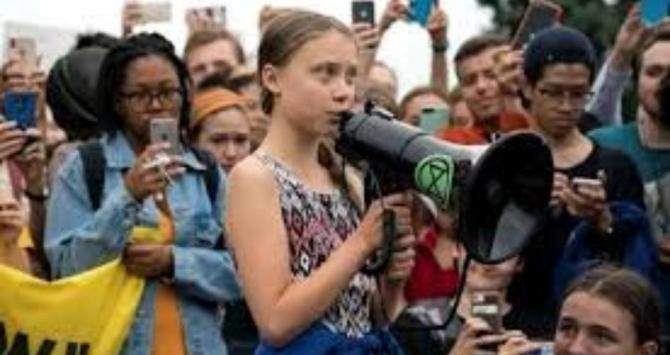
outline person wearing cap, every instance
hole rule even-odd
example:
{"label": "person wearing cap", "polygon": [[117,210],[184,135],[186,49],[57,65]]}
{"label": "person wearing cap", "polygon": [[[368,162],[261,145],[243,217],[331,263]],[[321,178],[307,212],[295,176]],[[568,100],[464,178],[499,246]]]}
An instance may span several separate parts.
{"label": "person wearing cap", "polygon": [[98,46],[92,46],[73,50],[56,61],[49,72],[46,84],[46,100],[52,112],[55,123],[65,132],[68,141],[59,145],[54,151],[48,167],[49,182],[53,179],[68,154],[80,144],[90,138],[97,136],[99,132],[97,117],[95,110],[95,93],[98,80],[98,73],[103,60],[109,50]]}
{"label": "person wearing cap", "polygon": [[189,127],[189,134],[195,147],[208,151],[212,154],[225,172],[229,172],[235,164],[251,153],[250,135],[250,122],[245,110],[247,99],[229,90],[221,88],[210,88],[196,93],[193,103],[193,113]]}
{"label": "person wearing cap", "polygon": [[[648,263],[631,256],[632,251],[644,254],[650,235],[646,233],[641,180],[631,159],[621,152],[600,146],[580,132],[578,125],[586,103],[591,96],[590,88],[594,79],[596,58],[592,44],[584,34],[571,28],[558,26],[543,31],[533,38],[524,52],[523,69],[526,81],[523,87],[525,97],[529,100],[530,128],[544,138],[550,149],[554,160],[554,183],[547,221],[532,239],[525,251],[526,264],[517,295],[527,307],[537,307],[537,314],[551,315],[555,312],[558,298],[569,281],[583,271],[587,263],[607,260],[621,263],[644,274],[648,272]],[[551,326],[556,320],[552,317],[544,320]],[[644,255],[653,259],[653,253]]]}

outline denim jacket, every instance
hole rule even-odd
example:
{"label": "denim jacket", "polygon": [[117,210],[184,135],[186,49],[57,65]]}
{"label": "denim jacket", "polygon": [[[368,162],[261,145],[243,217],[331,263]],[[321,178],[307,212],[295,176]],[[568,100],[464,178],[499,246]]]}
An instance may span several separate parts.
{"label": "denim jacket", "polygon": [[[92,210],[84,175],[82,161],[78,151],[69,155],[55,179],[49,203],[45,236],[45,247],[54,278],[66,277],[100,265],[120,256],[134,226],[157,227],[157,209],[152,197],[140,204],[131,196],[123,181],[123,173],[134,164],[135,156],[125,136],[121,132],[101,138],[106,161],[104,186],[100,208],[96,211]],[[231,256],[228,252],[213,249],[222,231],[221,218],[213,218],[224,214],[223,202],[225,183],[222,175],[218,197],[213,206],[208,196],[203,174],[205,168],[190,151],[184,154],[186,162],[186,173],[179,177],[167,188],[166,193],[174,218],[176,236],[172,248],[174,264],[174,284],[177,294],[188,355],[226,354],[226,349],[220,335],[216,305],[225,300],[233,300],[241,297]],[[154,328],[154,308],[157,280],[148,280],[132,326],[125,343],[123,353],[137,355],[150,354]]]}

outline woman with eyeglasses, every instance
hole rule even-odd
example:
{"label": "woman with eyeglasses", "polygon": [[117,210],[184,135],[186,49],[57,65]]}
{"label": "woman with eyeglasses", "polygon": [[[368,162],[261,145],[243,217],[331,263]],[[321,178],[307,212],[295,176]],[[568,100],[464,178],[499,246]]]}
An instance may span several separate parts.
{"label": "woman with eyeglasses", "polygon": [[[183,63],[175,56],[172,44],[158,34],[140,34],[127,39],[108,53],[101,67],[97,92],[98,119],[104,134],[96,144],[100,148],[94,160],[91,148],[82,148],[68,157],[55,180],[48,211],[46,239],[45,245],[54,277],[66,277],[95,267],[119,257],[129,272],[147,280],[136,316],[124,345],[123,354],[225,354],[225,346],[220,338],[216,314],[219,301],[240,297],[230,257],[218,246],[223,245],[221,224],[224,181],[219,168],[208,156],[193,149],[186,138],[190,111],[188,75]],[[155,119],[176,120],[179,139],[176,147],[167,142],[157,143],[151,141],[151,124]],[[96,198],[90,177],[91,169],[98,169],[101,195]],[[138,234],[153,235],[152,242],[141,240]]]}

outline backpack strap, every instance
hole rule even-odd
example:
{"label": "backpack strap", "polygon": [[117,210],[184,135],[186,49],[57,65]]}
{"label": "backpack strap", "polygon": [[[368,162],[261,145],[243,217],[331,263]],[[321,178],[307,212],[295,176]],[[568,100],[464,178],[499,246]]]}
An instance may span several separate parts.
{"label": "backpack strap", "polygon": [[[213,207],[218,195],[218,193],[221,176],[219,172],[219,166],[213,155],[207,151],[195,148],[192,148],[193,153],[200,162],[204,164],[206,168],[203,176],[205,183],[208,196]],[[224,241],[224,235],[223,234],[218,238],[214,248],[218,250],[225,250],[226,248]]]}
{"label": "backpack strap", "polygon": [[[85,181],[87,188],[90,202],[93,210],[98,210],[101,204],[102,193],[104,186],[106,160],[102,144],[96,140],[92,140],[82,144],[77,148],[82,160]],[[204,164],[206,168],[203,176],[205,183],[208,196],[213,206],[216,201],[221,177],[220,177],[218,165],[213,156],[208,152],[201,150],[193,149],[194,154],[199,161]],[[220,242],[216,244],[218,248],[223,249],[223,238],[220,238]]]}
{"label": "backpack strap", "polygon": [[211,203],[213,206],[217,198],[219,187],[220,181],[219,166],[212,154],[207,151],[194,148],[192,148],[194,154],[199,161],[204,164],[206,168],[204,172],[204,177],[207,193]]}
{"label": "backpack strap", "polygon": [[102,194],[104,186],[106,160],[102,144],[96,140],[92,140],[82,144],[77,148],[82,160],[84,176],[85,182],[88,190],[89,200],[94,211],[99,209],[101,202]]}

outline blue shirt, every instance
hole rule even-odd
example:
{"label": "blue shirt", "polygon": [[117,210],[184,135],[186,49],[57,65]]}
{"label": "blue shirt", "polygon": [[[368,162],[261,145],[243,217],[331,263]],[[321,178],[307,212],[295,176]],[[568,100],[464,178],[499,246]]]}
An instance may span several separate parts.
{"label": "blue shirt", "polygon": [[[158,212],[153,199],[149,198],[142,203],[137,202],[125,187],[122,173],[134,165],[136,157],[124,135],[117,133],[100,139],[106,159],[104,187],[99,210],[94,211],[89,200],[81,156],[76,150],[65,161],[54,182],[49,202],[45,235],[45,249],[52,268],[54,278],[69,276],[103,264],[120,256],[134,226],[156,227]],[[221,301],[240,298],[240,292],[231,258],[228,252],[213,249],[222,234],[223,204],[225,181],[221,173],[218,197],[211,203],[203,177],[204,167],[190,151],[184,154],[186,172],[167,188],[166,195],[173,213],[176,235],[172,248],[174,264],[174,284],[177,294],[188,355],[226,354],[225,345],[221,339],[217,316],[217,306]],[[134,322],[124,345],[123,354],[149,354],[153,336],[154,306],[157,281],[148,279]]]}

